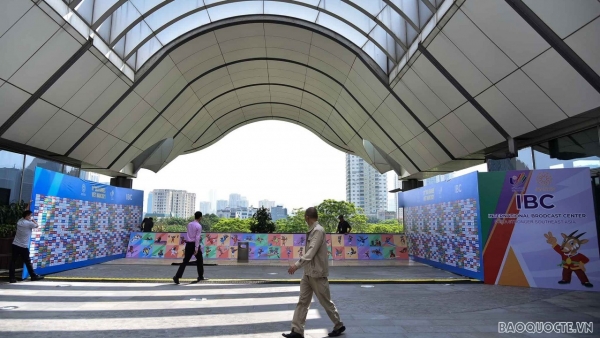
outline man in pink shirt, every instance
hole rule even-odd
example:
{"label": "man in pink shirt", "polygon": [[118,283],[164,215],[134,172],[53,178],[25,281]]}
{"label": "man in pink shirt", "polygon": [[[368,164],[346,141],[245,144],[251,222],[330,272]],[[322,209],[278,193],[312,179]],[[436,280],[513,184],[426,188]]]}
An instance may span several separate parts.
{"label": "man in pink shirt", "polygon": [[208,280],[203,277],[204,272],[203,265],[203,257],[200,245],[200,241],[202,229],[200,222],[202,218],[202,213],[198,211],[195,214],[195,220],[189,223],[187,227],[187,232],[184,237],[186,243],[183,263],[180,266],[176,274],[173,278],[175,284],[179,284],[179,279],[183,276],[185,268],[193,254],[197,259],[197,268],[198,276],[197,281]]}

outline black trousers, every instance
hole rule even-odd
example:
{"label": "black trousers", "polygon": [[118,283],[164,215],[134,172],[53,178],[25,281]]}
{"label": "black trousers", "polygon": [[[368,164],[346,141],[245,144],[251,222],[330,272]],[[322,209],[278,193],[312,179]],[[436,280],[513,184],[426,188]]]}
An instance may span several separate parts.
{"label": "black trousers", "polygon": [[[195,248],[195,243],[188,242],[185,247],[183,263],[180,266],[176,274],[176,278],[182,278],[187,264],[188,264],[191,258],[194,254]],[[196,253],[198,278],[203,278],[204,271],[203,264],[203,258],[201,248],[199,248],[197,255]]]}
{"label": "black trousers", "polygon": [[30,258],[30,252],[28,248],[24,248],[13,244],[12,247],[12,255],[9,268],[9,279],[11,280],[15,279],[15,267],[17,259],[20,256],[25,264],[28,272],[31,277],[36,276]]}

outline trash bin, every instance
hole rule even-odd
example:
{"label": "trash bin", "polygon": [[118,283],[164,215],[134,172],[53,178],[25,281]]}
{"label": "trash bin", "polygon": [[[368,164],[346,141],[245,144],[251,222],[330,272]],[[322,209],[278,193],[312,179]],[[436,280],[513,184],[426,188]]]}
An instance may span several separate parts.
{"label": "trash bin", "polygon": [[238,257],[237,261],[239,262],[248,263],[249,255],[249,243],[247,242],[238,242]]}

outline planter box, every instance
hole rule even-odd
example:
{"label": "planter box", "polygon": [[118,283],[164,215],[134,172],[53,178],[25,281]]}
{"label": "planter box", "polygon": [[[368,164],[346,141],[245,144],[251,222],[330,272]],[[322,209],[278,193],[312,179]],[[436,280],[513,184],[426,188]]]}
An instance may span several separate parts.
{"label": "planter box", "polygon": [[[15,238],[0,238],[0,270],[9,269],[10,261],[12,254],[12,243]],[[18,258],[16,267],[19,269],[22,267],[23,263],[22,258]]]}

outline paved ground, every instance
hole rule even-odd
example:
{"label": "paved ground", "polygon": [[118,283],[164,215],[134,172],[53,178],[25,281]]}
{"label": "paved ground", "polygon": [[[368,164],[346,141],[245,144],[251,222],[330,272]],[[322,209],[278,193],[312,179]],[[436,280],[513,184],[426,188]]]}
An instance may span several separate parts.
{"label": "paved ground", "polygon": [[[122,283],[67,283],[41,281],[12,284],[0,283],[0,306],[18,306],[13,310],[0,310],[0,337],[87,337],[222,337],[270,338],[281,337],[281,332],[288,332],[299,289],[298,285],[242,285]],[[598,337],[600,328],[600,293],[491,286],[479,284],[434,285],[376,285],[372,288],[363,288],[359,285],[332,285],[332,296],[347,327],[346,338],[438,338],[509,337],[522,335],[497,333],[498,322],[559,321],[593,321],[595,333],[566,335],[548,334],[530,335],[540,337]],[[319,304],[313,302],[308,318],[306,336],[311,338],[324,337],[332,325]]]}

